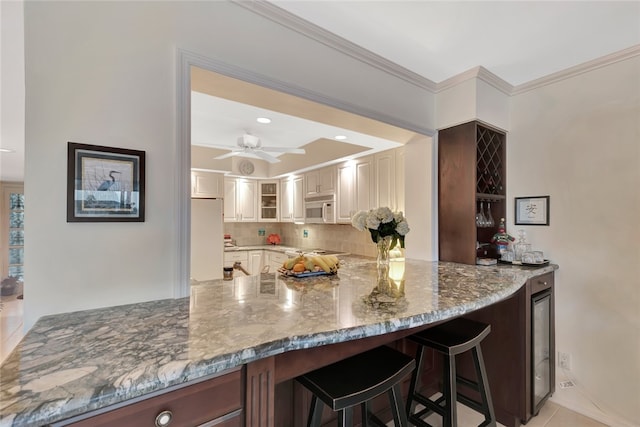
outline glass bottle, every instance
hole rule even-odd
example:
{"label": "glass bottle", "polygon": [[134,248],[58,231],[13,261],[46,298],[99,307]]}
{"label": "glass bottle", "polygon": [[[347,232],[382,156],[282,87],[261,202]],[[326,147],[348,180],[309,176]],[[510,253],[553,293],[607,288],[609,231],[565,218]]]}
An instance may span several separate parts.
{"label": "glass bottle", "polygon": [[526,252],[531,252],[531,244],[526,241],[526,234],[525,230],[521,229],[518,232],[518,240],[514,246],[514,253],[515,261],[522,261],[522,254]]}

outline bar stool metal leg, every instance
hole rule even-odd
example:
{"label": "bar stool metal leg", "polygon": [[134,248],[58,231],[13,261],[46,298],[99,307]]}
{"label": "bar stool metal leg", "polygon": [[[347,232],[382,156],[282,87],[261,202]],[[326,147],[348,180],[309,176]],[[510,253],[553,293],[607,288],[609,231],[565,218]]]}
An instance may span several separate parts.
{"label": "bar stool metal leg", "polygon": [[480,426],[487,426],[496,427],[496,418],[494,412],[492,400],[488,381],[486,381],[487,376],[484,363],[482,352],[480,345],[478,345],[473,348],[474,358],[474,362],[478,386],[481,397],[481,401],[483,402],[483,412],[485,416],[485,422]]}
{"label": "bar stool metal leg", "polygon": [[307,424],[308,427],[321,427],[321,420],[323,409],[324,403],[319,400],[317,396],[313,395],[311,402],[310,415]]}
{"label": "bar stool metal leg", "polygon": [[406,412],[410,418],[414,412],[418,400],[410,398],[416,393],[420,386],[420,375],[422,371],[424,347],[421,345],[419,345],[416,355],[416,368],[413,372],[408,393],[408,397],[406,405]]}
{"label": "bar stool metal leg", "polygon": [[340,415],[338,419],[338,426],[341,427],[349,427],[353,426],[353,407],[348,407],[340,411]]}
{"label": "bar stool metal leg", "polygon": [[456,405],[457,399],[456,374],[456,370],[455,355],[451,355],[444,358],[444,395],[446,396],[445,401],[445,414],[443,423],[443,427],[457,427],[457,409]]}
{"label": "bar stool metal leg", "polygon": [[408,426],[407,416],[402,405],[402,394],[400,384],[396,384],[388,391],[391,407],[392,412],[394,420],[394,425],[399,426]]}

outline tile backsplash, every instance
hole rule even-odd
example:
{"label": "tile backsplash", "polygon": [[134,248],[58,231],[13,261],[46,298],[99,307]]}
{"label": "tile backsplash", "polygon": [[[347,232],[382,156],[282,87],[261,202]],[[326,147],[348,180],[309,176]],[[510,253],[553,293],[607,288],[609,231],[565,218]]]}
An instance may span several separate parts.
{"label": "tile backsplash", "polygon": [[[359,255],[376,257],[376,246],[371,240],[369,232],[359,231],[349,224],[304,224],[282,223],[230,223],[224,223],[224,234],[230,234],[238,246],[261,245],[266,244],[266,236],[272,233],[278,233],[281,237],[283,246],[289,246],[310,249],[321,249],[341,251]],[[259,229],[265,229],[265,236],[259,236]],[[308,237],[304,237],[304,230],[307,230]]]}

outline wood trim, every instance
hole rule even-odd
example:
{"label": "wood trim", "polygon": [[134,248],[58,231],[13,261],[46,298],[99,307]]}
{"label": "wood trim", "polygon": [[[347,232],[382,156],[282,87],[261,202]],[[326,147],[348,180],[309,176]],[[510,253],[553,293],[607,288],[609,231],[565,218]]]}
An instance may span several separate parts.
{"label": "wood trim", "polygon": [[263,359],[257,360],[246,365],[246,394],[245,403],[246,413],[245,425],[248,427],[275,427],[275,361],[274,357],[270,357]]}
{"label": "wood trim", "polygon": [[275,361],[276,383],[280,383],[294,378],[303,374],[346,358],[363,352],[382,345],[389,344],[426,328],[435,326],[439,322],[424,326],[367,338],[340,343],[305,349],[290,351],[275,356]]}

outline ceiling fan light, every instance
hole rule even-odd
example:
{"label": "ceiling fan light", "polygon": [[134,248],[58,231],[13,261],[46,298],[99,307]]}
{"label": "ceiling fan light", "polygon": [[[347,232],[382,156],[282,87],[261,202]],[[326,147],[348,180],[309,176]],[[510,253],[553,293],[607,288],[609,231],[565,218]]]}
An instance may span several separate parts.
{"label": "ceiling fan light", "polygon": [[248,147],[255,148],[261,146],[261,143],[259,138],[253,135],[247,134],[245,134],[240,137],[239,137],[237,141],[237,145],[244,148],[244,147]]}

